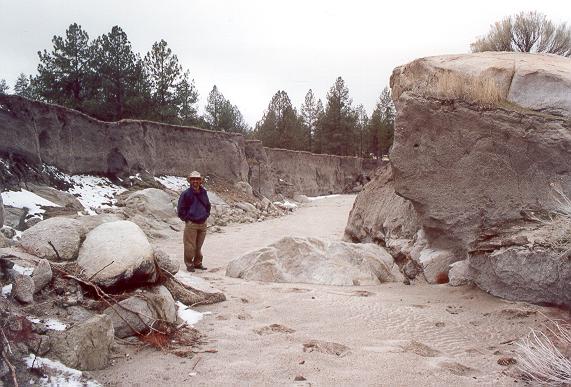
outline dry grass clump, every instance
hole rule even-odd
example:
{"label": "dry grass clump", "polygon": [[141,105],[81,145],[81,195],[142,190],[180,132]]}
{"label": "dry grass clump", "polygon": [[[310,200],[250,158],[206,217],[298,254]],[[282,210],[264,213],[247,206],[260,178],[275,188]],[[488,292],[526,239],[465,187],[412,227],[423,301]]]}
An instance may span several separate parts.
{"label": "dry grass clump", "polygon": [[427,88],[425,91],[439,99],[462,100],[467,102],[490,106],[495,106],[506,99],[505,93],[499,86],[494,78],[481,76],[471,76],[464,74],[460,74],[447,71],[435,74],[435,79],[432,86]]}
{"label": "dry grass clump", "polygon": [[528,378],[532,381],[539,384],[554,384],[569,385],[571,382],[571,326],[563,322],[552,321],[544,326],[545,332],[532,329],[528,335],[517,343],[519,356],[518,361],[520,371]]}

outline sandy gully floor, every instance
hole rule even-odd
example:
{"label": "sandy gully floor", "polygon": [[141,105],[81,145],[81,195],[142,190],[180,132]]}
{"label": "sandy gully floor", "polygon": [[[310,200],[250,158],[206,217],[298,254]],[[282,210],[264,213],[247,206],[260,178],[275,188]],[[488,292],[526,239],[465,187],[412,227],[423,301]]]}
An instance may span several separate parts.
{"label": "sandy gully floor", "polygon": [[[219,304],[197,307],[200,312],[212,312],[195,326],[207,336],[208,342],[203,349],[216,349],[217,353],[201,353],[192,358],[184,358],[148,349],[137,351],[131,348],[124,348],[130,355],[117,358],[109,369],[91,373],[99,381],[109,386],[205,385],[439,385],[522,385],[512,377],[513,369],[496,364],[500,357],[513,356],[516,348],[514,341],[545,320],[546,316],[560,317],[560,311],[528,304],[505,301],[470,287],[453,288],[447,285],[407,285],[394,283],[377,286],[342,287],[249,282],[226,277],[225,270],[227,263],[244,252],[267,245],[286,235],[313,236],[336,239],[341,238],[355,196],[339,196],[315,201],[284,217],[259,223],[225,227],[223,233],[208,235],[205,246],[205,263],[210,270],[199,275],[226,294],[228,301]],[[173,232],[171,238],[156,243],[182,262],[181,234]]]}

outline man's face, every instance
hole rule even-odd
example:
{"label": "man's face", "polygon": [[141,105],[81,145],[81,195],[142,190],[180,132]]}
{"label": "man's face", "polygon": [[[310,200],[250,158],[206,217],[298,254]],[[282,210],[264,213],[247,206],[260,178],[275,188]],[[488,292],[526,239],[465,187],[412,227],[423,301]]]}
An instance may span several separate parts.
{"label": "man's face", "polygon": [[201,183],[201,179],[199,178],[191,178],[190,181],[191,186],[195,189],[201,188],[200,187]]}

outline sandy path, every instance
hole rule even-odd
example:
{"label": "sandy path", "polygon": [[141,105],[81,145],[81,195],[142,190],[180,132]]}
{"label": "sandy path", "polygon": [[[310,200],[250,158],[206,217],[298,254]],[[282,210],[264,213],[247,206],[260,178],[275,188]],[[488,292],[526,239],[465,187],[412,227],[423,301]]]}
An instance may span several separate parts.
{"label": "sandy path", "polygon": [[[223,233],[208,235],[205,248],[205,264],[212,270],[198,274],[227,295],[228,302],[197,308],[212,313],[195,325],[211,340],[204,348],[216,348],[217,353],[203,353],[190,360],[148,349],[135,353],[129,348],[130,356],[116,360],[114,365],[106,370],[93,373],[96,378],[107,385],[226,385],[230,384],[365,385],[515,385],[507,368],[496,364],[500,357],[513,355],[515,345],[510,341],[525,334],[530,327],[538,325],[542,318],[537,312],[550,313],[554,310],[523,303],[514,303],[495,298],[473,288],[453,288],[446,285],[420,285],[408,286],[398,283],[375,286],[344,287],[250,282],[224,277],[225,265],[235,257],[254,248],[262,247],[286,235],[315,236],[340,239],[355,196],[342,196],[314,201],[288,216],[260,223],[228,226]],[[311,340],[319,340],[342,344],[349,349],[340,355],[316,351],[304,352],[304,344]],[[173,233],[170,239],[160,241],[160,246],[174,256],[181,257],[180,233]],[[271,324],[280,324],[276,331],[255,332]],[[303,376],[308,381],[294,382],[295,376]]]}

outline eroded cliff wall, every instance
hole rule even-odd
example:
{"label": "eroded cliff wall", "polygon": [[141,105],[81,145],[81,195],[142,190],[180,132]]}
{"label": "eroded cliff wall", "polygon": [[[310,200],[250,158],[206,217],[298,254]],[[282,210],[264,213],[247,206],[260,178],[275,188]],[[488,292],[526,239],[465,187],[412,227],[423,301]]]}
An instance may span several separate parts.
{"label": "eroded cliff wall", "polygon": [[126,120],[111,123],[99,121],[79,112],[54,105],[32,101],[13,95],[0,95],[0,131],[1,135],[0,152],[24,157],[30,162],[51,164],[68,173],[133,173],[144,169],[156,175],[164,174],[185,175],[194,169],[233,181],[246,180],[248,171],[244,150],[244,138],[239,135],[144,121]]}
{"label": "eroded cliff wall", "polygon": [[353,192],[369,181],[376,168],[380,165],[380,161],[364,159],[356,157],[338,156],[264,147],[260,141],[250,140],[246,142],[246,153],[250,167],[249,182],[256,191],[265,196],[272,197],[279,194],[290,197],[297,193],[301,193],[311,196]]}
{"label": "eroded cliff wall", "polygon": [[0,155],[21,158],[33,164],[48,163],[70,174],[88,173],[121,175],[134,173],[145,170],[154,175],[173,175],[184,176],[193,170],[234,183],[240,181],[250,182],[256,192],[271,198],[281,194],[290,197],[296,194],[315,195],[346,192],[363,184],[366,176],[375,168],[376,162],[353,157],[343,157],[285,150],[264,148],[259,141],[246,141],[242,135],[138,120],[125,120],[117,122],[102,122],[76,111],[59,106],[30,100],[17,96],[0,94]]}

